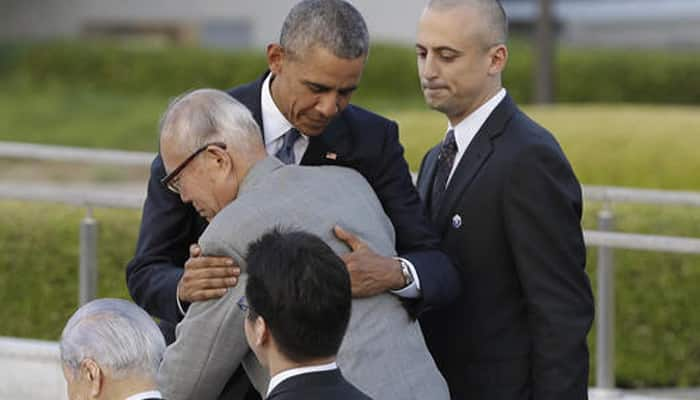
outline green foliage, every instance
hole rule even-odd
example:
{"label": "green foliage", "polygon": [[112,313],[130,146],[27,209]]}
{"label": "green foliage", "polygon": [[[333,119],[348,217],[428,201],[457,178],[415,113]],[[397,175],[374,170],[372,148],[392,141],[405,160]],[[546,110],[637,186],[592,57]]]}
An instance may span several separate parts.
{"label": "green foliage", "polygon": [[[696,362],[700,356],[700,343],[696,333],[700,326],[700,314],[693,311],[698,299],[697,288],[700,283],[700,256],[638,251],[616,250],[614,254],[615,272],[615,370],[618,387],[665,386],[700,386],[700,365]],[[663,206],[619,205],[614,207],[616,229],[624,232],[696,237],[700,237],[700,211],[696,208]],[[597,249],[589,249],[587,268],[595,293],[597,282]],[[584,218],[584,227],[595,230],[597,213],[601,205],[588,203]],[[595,328],[589,338],[593,376],[595,355]]]}
{"label": "green foliage", "polygon": [[[84,215],[84,210],[71,207],[39,203],[0,202],[0,288],[0,301],[4,304],[0,313],[0,336],[13,336],[57,340],[67,319],[77,307],[78,298],[79,224]],[[124,267],[134,251],[139,220],[139,212],[127,210],[98,210],[94,216],[99,222],[99,275],[98,293],[100,297],[112,297],[129,298],[126,287]]]}
{"label": "green foliage", "polygon": [[[193,88],[210,87],[225,89],[257,78],[266,67],[264,51],[227,52],[195,48],[128,46],[107,42],[60,42],[52,43],[0,45],[0,81],[22,82],[34,88],[61,85],[103,92],[149,94],[171,97]],[[696,104],[700,102],[700,57],[695,53],[654,50],[609,50],[560,47],[556,57],[555,98],[561,102],[595,102],[674,103]],[[364,104],[390,103],[394,106],[420,104],[422,99],[419,89],[415,53],[411,47],[377,43],[372,47],[362,83],[354,101]],[[504,76],[505,85],[518,102],[531,103],[533,90],[533,53],[529,43],[515,38],[510,45],[510,57]]]}

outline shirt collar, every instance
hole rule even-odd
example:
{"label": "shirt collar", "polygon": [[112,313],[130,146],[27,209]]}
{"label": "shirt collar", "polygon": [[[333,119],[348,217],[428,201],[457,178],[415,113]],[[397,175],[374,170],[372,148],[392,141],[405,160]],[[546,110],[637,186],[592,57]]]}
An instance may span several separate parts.
{"label": "shirt collar", "polygon": [[298,375],[315,372],[330,371],[338,368],[336,362],[331,362],[331,363],[319,365],[305,367],[295,368],[283,371],[273,376],[270,381],[267,392],[266,397],[270,394],[275,387],[285,380]]}
{"label": "shirt collar", "polygon": [[154,390],[152,391],[148,391],[135,394],[131,396],[124,400],[134,400],[155,399],[161,399],[163,398],[161,392],[157,391],[158,390]]}
{"label": "shirt collar", "polygon": [[294,126],[290,123],[279,109],[271,96],[270,85],[273,75],[270,73],[265,79],[262,86],[261,95],[261,103],[264,138],[265,144],[271,143],[283,135]]}
{"label": "shirt collar", "polygon": [[453,127],[448,122],[448,129],[454,129],[455,140],[457,144],[458,152],[463,152],[469,145],[487,119],[498,105],[502,101],[506,94],[506,90],[502,88],[495,95],[473,112],[455,126]]}

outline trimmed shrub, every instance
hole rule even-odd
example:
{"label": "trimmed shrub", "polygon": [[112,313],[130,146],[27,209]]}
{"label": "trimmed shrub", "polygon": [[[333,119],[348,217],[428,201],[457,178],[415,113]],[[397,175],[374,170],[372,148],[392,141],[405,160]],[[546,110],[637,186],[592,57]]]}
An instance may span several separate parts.
{"label": "trimmed shrub", "polygon": [[[126,47],[107,42],[55,43],[0,46],[0,80],[13,80],[36,86],[59,84],[84,87],[95,90],[123,93],[156,94],[173,96],[191,88],[210,87],[225,89],[257,78],[266,67],[264,51],[227,52],[193,48]],[[669,51],[615,50],[560,48],[556,57],[555,98],[562,102],[611,102],[700,104],[700,54]],[[419,104],[422,100],[418,83],[415,51],[409,47],[377,43],[372,47],[362,83],[355,99],[361,103]],[[534,83],[532,50],[526,42],[515,39],[510,46],[510,58],[504,77],[505,85],[516,100],[523,104],[531,101]]]}

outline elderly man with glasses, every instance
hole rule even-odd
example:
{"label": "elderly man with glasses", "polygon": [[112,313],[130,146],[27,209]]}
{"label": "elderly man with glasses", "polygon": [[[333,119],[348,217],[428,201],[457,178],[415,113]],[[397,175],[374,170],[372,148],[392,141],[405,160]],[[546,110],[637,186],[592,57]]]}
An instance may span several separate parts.
{"label": "elderly man with glasses", "polygon": [[[259,128],[247,108],[224,92],[202,88],[173,101],[162,119],[160,137],[160,151],[167,174],[162,182],[178,194],[184,203],[190,203],[210,223],[198,242],[205,256],[231,256],[242,269],[239,284],[219,299],[193,303],[177,328],[175,342],[167,349],[159,373],[159,381],[168,399],[214,399],[220,396],[231,375],[242,364],[258,392],[266,393],[269,377],[248,347],[244,332],[245,313],[235,306],[245,291],[247,279],[246,256],[248,246],[270,229],[281,226],[304,230],[319,237],[338,254],[346,253],[351,249],[332,232],[336,223],[354,233],[377,253],[387,257],[395,256],[394,230],[379,201],[366,180],[354,170],[335,166],[309,167],[286,165],[277,158],[266,153]],[[348,381],[374,399],[448,399],[447,387],[426,347],[418,323],[409,318],[398,297],[384,293],[375,296],[354,300],[347,334],[339,351],[337,361]]]}

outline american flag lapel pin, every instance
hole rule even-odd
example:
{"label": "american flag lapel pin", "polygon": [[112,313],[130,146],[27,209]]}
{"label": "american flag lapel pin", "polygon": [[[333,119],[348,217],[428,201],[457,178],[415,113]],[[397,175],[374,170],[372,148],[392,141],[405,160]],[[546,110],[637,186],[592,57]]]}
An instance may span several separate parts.
{"label": "american flag lapel pin", "polygon": [[327,152],[325,155],[325,157],[326,159],[335,160],[337,159],[337,154],[333,152]]}

